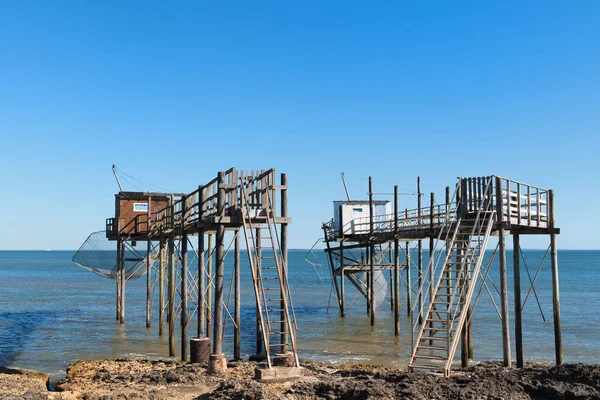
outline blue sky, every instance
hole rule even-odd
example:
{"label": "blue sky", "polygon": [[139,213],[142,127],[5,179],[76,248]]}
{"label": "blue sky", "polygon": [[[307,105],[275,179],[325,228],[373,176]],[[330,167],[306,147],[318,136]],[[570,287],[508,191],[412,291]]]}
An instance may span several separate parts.
{"label": "blue sky", "polygon": [[[346,171],[352,198],[366,198],[368,175],[373,175],[376,191],[391,192],[395,183],[405,190],[415,190],[416,176],[421,175],[423,192],[435,191],[440,200],[446,185],[454,185],[457,177],[496,174],[555,190],[560,248],[600,249],[596,231],[600,219],[595,211],[599,196],[600,63],[600,3],[592,1],[564,2],[452,2],[254,1],[250,2],[60,1],[3,1],[0,5],[0,121],[1,214],[0,249],[76,249],[90,232],[104,229],[104,219],[114,214],[114,197],[117,187],[110,169],[113,163],[130,175],[174,191],[189,192],[231,166],[246,169],[276,168],[290,177],[291,248],[308,248],[321,235],[320,222],[332,218],[332,201],[345,198],[339,174]],[[546,248],[546,236],[522,240],[524,248]],[[415,197],[401,197],[401,207],[413,207]]]}

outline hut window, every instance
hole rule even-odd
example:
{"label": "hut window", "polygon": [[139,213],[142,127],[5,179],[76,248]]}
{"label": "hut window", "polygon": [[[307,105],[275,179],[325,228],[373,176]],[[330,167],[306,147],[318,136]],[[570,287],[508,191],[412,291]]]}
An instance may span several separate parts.
{"label": "hut window", "polygon": [[148,204],[146,203],[134,203],[133,207],[133,211],[136,212],[147,212],[148,210]]}
{"label": "hut window", "polygon": [[356,212],[363,212],[363,208],[353,208],[353,211]]}

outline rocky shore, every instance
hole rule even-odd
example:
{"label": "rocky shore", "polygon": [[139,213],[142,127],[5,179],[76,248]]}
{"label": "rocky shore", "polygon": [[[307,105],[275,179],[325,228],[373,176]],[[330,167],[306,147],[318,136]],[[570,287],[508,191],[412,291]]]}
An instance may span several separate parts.
{"label": "rocky shore", "polygon": [[294,382],[278,383],[263,383],[253,380],[256,364],[252,362],[230,362],[227,374],[218,376],[207,375],[205,368],[199,365],[174,362],[127,360],[106,360],[102,361],[83,361],[72,364],[68,369],[66,378],[60,381],[53,391],[48,390],[48,378],[40,374],[0,368],[0,399],[26,399],[35,400],[58,399],[112,400],[123,399],[260,399],[269,400],[322,399],[600,399],[600,365],[569,364],[558,367],[530,365],[520,370],[515,368],[507,369],[493,363],[484,363],[456,372],[449,378],[421,373],[413,373],[385,367],[348,365],[334,365],[312,362],[303,362],[304,376]]}

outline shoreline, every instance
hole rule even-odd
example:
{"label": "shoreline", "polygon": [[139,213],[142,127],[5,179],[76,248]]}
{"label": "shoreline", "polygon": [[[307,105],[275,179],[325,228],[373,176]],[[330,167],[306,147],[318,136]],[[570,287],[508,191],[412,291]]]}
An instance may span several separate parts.
{"label": "shoreline", "polygon": [[311,361],[302,362],[303,376],[295,381],[279,383],[264,383],[254,380],[254,370],[259,364],[249,361],[229,362],[227,374],[221,375],[207,375],[204,366],[185,362],[119,359],[111,360],[78,361],[69,366],[66,378],[59,381],[53,391],[48,390],[48,375],[0,367],[0,399],[50,399],[54,400],[101,399],[228,399],[241,398],[270,400],[327,399],[430,399],[504,399],[560,399],[564,398],[583,399],[600,398],[600,365],[570,364],[559,366],[528,364],[522,369],[502,367],[499,363],[487,362],[474,365],[466,369],[454,371],[449,378],[425,373],[411,373],[399,368],[370,365],[331,364]]}

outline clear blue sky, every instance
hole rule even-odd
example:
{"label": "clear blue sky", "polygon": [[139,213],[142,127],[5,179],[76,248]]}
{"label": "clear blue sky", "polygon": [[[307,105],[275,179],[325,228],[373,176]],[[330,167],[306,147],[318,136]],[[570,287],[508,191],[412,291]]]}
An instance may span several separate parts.
{"label": "clear blue sky", "polygon": [[[445,185],[453,185],[457,176],[501,175],[556,191],[557,224],[563,229],[558,241],[561,248],[600,248],[598,236],[600,101],[600,1],[481,2],[317,1],[158,2],[154,1],[5,1],[0,4],[0,210],[0,249],[76,249],[90,232],[104,229],[104,219],[113,215],[116,185],[110,169],[113,163],[128,174],[173,191],[191,191],[231,165],[244,169],[274,168],[288,174],[290,184],[291,248],[308,248],[321,235],[320,222],[332,218],[332,201],[345,198],[339,172],[347,172],[352,198],[366,197],[368,175],[374,175],[376,191],[391,191],[394,184],[414,191],[417,174],[422,177],[423,192],[435,191],[441,199]],[[546,248],[547,237],[523,240],[524,248]],[[413,206],[415,197],[402,197],[403,206]]]}

